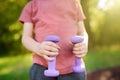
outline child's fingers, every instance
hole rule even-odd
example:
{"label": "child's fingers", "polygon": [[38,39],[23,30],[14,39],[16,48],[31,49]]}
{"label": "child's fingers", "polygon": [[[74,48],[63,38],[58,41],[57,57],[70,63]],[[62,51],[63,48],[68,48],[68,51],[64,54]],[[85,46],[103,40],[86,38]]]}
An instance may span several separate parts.
{"label": "child's fingers", "polygon": [[46,43],[47,45],[55,48],[60,49],[60,47],[55,43],[54,42],[46,41]]}
{"label": "child's fingers", "polygon": [[87,53],[87,48],[83,47],[79,48],[75,48],[73,51],[73,52],[76,56],[81,57],[85,56]]}
{"label": "child's fingers", "polygon": [[81,46],[79,47],[75,47],[74,46],[73,51],[80,51],[85,49],[85,46]]}
{"label": "child's fingers", "polygon": [[75,44],[73,48],[73,52],[75,55],[79,55],[86,54],[87,53],[87,49],[88,49],[85,43],[82,42],[80,43]]}
{"label": "child's fingers", "polygon": [[[54,56],[58,55],[58,45],[54,44],[53,42],[45,41],[43,42],[42,42],[38,48],[39,51],[36,52],[41,55]],[[51,45],[53,46],[50,46]]]}
{"label": "child's fingers", "polygon": [[58,54],[58,52],[52,52],[45,50],[41,53],[44,55],[51,56],[57,56]]}
{"label": "child's fingers", "polygon": [[47,55],[43,55],[43,58],[48,61],[51,61],[55,59],[52,57],[48,57]]}
{"label": "child's fingers", "polygon": [[82,42],[80,43],[78,43],[74,45],[74,48],[77,48],[82,46],[86,44]]}
{"label": "child's fingers", "polygon": [[86,51],[87,49],[88,48],[84,45],[80,45],[82,46],[73,47],[73,48],[74,53],[78,52],[81,53],[81,51]]}
{"label": "child's fingers", "polygon": [[58,52],[58,48],[53,47],[49,46],[45,46],[45,50],[52,52]]}
{"label": "child's fingers", "polygon": [[87,54],[82,54],[78,55],[74,55],[77,57],[81,58],[85,56]]}
{"label": "child's fingers", "polygon": [[81,50],[83,51],[74,51],[72,52],[76,55],[80,55],[85,54],[88,52],[85,50]]}

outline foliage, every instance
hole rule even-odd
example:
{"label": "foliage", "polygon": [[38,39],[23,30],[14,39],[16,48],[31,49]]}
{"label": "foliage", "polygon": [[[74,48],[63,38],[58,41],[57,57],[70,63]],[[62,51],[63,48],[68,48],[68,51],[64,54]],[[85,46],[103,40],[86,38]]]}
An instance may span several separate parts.
{"label": "foliage", "polygon": [[[107,46],[116,45],[120,47],[120,30],[119,32],[120,28],[119,26],[120,24],[119,20],[120,22],[119,16],[120,18],[119,12],[120,14],[119,8],[120,10],[119,0],[114,0],[114,6],[110,7],[106,9],[100,8],[98,7],[98,3],[100,0],[81,0],[82,5],[85,13],[86,17],[85,23],[87,31],[89,36],[89,40],[90,48],[93,47],[94,47],[94,49],[99,46]],[[25,49],[22,47],[21,42],[22,25],[18,22],[18,19],[20,15],[22,10],[25,5],[29,0],[0,0],[0,26],[1,24],[0,34],[1,38],[0,39],[0,52],[3,54],[8,54],[8,53],[13,55],[16,54],[24,53]],[[109,1],[106,4],[107,7],[107,4],[111,0],[107,0]],[[18,53],[19,52],[21,53]]]}
{"label": "foliage", "polygon": [[21,35],[21,29],[22,29],[21,25],[18,21],[19,16],[21,11],[23,7],[27,1],[25,0],[1,0],[0,3],[0,15],[1,13],[0,18],[0,26],[1,24],[0,34],[1,38],[0,39],[0,52],[4,54],[4,53],[8,53],[8,52],[12,51],[11,53],[13,54],[13,51],[16,51],[16,52],[21,50],[21,45],[20,41]]}
{"label": "foliage", "polygon": [[120,37],[120,31],[119,33],[120,26],[119,28],[120,22],[118,21],[120,21],[119,17],[120,17],[119,13],[120,13],[119,9],[120,7],[119,3],[120,1],[118,0],[114,0],[113,6],[107,6],[107,4],[110,0],[106,3],[104,7],[100,8],[98,5],[98,1],[92,0],[89,6],[92,6],[89,9],[90,13],[89,11],[90,17],[90,24],[91,30],[93,34],[92,36],[94,36],[94,41],[95,45],[94,46],[98,45],[101,46],[106,46],[115,45],[119,45],[120,47],[119,43],[120,39],[119,35]]}

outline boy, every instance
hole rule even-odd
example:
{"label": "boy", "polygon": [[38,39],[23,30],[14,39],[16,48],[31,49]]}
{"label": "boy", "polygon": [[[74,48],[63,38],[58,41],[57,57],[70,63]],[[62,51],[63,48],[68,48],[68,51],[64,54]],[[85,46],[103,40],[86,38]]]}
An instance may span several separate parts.
{"label": "boy", "polygon": [[[32,0],[27,4],[23,10],[19,20],[23,23],[24,23],[23,31],[22,40],[23,45],[30,51],[31,51],[34,53],[33,58],[33,64],[30,71],[30,79],[33,80],[85,80],[85,72],[81,73],[74,73],[72,72],[72,68],[75,63],[74,55],[75,56],[80,57],[80,58],[85,56],[87,52],[88,41],[88,37],[85,29],[83,24],[84,16],[80,5],[78,5],[77,1],[73,0]],[[44,76],[44,70],[46,70],[48,65],[47,64],[48,61],[55,60],[52,58],[48,56],[56,56],[56,69],[59,70],[60,74],[60,76],[56,77],[48,77]],[[44,41],[45,37],[49,35],[56,35],[60,37],[61,39],[59,43],[57,44],[48,41]],[[70,42],[71,37],[76,36],[74,35],[83,36],[84,36],[84,42],[73,45]],[[84,66],[84,63],[81,64]],[[33,34],[34,32],[34,36]]]}

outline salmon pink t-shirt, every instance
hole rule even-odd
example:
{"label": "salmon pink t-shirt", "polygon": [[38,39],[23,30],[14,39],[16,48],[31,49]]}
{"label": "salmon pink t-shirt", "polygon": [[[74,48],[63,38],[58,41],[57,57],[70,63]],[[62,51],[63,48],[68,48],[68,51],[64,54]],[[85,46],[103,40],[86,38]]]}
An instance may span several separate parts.
{"label": "salmon pink t-shirt", "polygon": [[[76,35],[77,35],[77,22],[84,19],[85,17],[82,10],[81,6],[74,0],[32,0],[25,6],[19,19],[22,23],[26,22],[30,22],[34,24],[34,38],[37,42],[41,42],[44,41],[45,37],[49,35],[55,35],[59,36],[61,40],[60,41],[58,44],[60,47],[59,54],[56,58],[56,69],[60,71],[60,74],[65,74],[70,73],[72,72],[72,68],[75,63],[75,57],[73,53],[72,54],[73,45],[71,45],[70,40],[70,38]],[[48,66],[47,64],[48,62],[44,59],[38,55],[36,54],[34,54],[33,57],[33,63],[36,63],[46,67]]]}

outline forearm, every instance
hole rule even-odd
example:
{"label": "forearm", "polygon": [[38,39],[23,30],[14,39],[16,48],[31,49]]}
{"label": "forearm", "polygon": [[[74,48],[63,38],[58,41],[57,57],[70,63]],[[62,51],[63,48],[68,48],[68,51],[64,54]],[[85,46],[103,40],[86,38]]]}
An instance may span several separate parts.
{"label": "forearm", "polygon": [[83,37],[84,35],[84,41],[86,44],[87,47],[88,45],[88,35],[86,31],[84,31],[82,35]]}
{"label": "forearm", "polygon": [[79,36],[83,36],[84,37],[84,41],[88,47],[88,33],[87,33],[85,28],[84,23],[85,22],[81,21],[77,24],[78,26],[78,30],[77,35]]}
{"label": "forearm", "polygon": [[36,47],[40,44],[38,42],[33,39],[33,23],[26,22],[25,24],[24,22],[23,28],[22,39],[22,43],[24,47],[30,51],[35,52],[36,52],[37,47],[36,49]]}
{"label": "forearm", "polygon": [[35,41],[32,37],[27,36],[23,36],[22,39],[22,43],[24,47],[28,50],[32,52],[36,52],[36,49],[38,48],[35,48],[39,46],[39,43]]}

